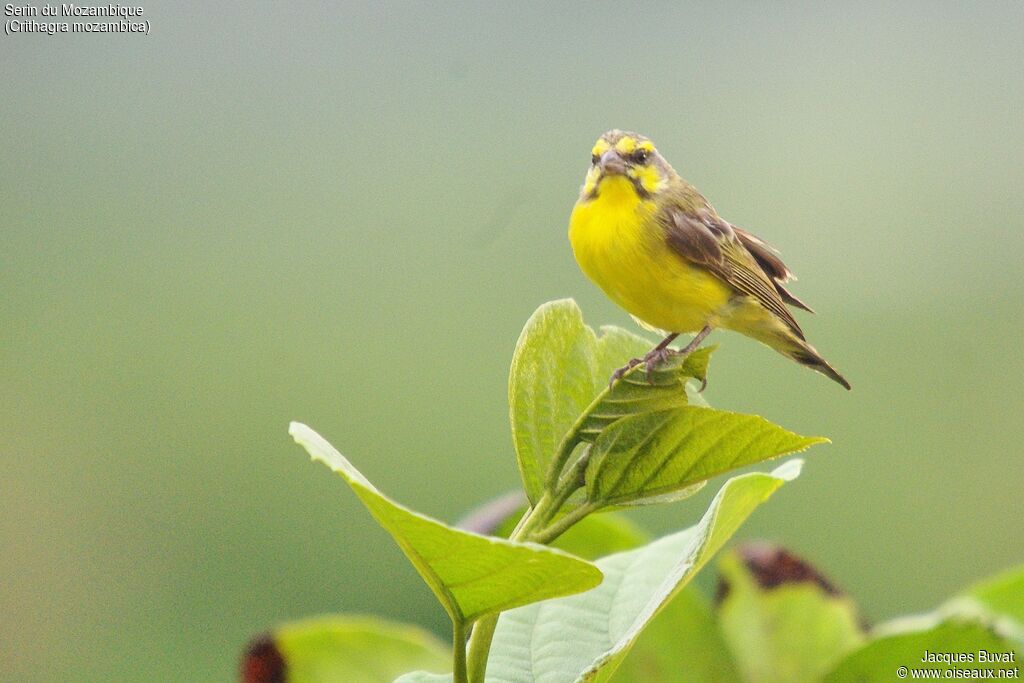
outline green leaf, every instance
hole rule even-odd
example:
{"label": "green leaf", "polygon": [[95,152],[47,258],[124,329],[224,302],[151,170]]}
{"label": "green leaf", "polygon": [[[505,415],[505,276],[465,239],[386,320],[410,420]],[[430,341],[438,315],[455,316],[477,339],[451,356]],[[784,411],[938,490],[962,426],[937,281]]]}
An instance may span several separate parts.
{"label": "green leaf", "polygon": [[282,680],[291,683],[334,683],[341,680],[350,683],[377,683],[390,680],[399,674],[413,668],[444,670],[451,668],[449,648],[429,633],[419,628],[368,617],[325,616],[285,624],[252,643],[243,662],[244,680],[258,683]]}
{"label": "green leaf", "polygon": [[704,383],[713,346],[697,350],[684,357],[672,356],[648,375],[644,366],[633,367],[620,381],[609,387],[609,380],[613,372],[634,357],[642,357],[652,345],[649,341],[617,327],[602,327],[600,337],[584,324],[582,314],[574,301],[567,299],[548,303],[540,307],[526,324],[518,342],[511,367],[509,393],[513,440],[525,488],[531,502],[536,504],[556,453],[564,456],[558,464],[562,467],[576,444],[594,441],[607,426],[626,416],[687,405],[691,401],[704,405],[703,399],[687,383],[688,378]]}
{"label": "green leaf", "polygon": [[661,683],[732,683],[741,680],[707,598],[691,584],[678,593],[645,628],[625,659],[612,676],[612,680],[619,683],[639,683],[649,681]]}
{"label": "green leaf", "polygon": [[706,379],[710,354],[718,347],[710,346],[692,352],[686,356],[673,356],[657,366],[649,375],[642,365],[632,369],[611,386],[603,386],[592,403],[581,417],[577,431],[573,436],[577,442],[594,442],[606,428],[627,417],[688,405],[690,397],[686,389],[687,379],[696,379],[703,383]]}
{"label": "green leaf", "polygon": [[[1019,631],[1014,631],[1013,622],[998,619],[979,611],[972,615],[959,610],[955,613],[941,611],[928,615],[900,619],[878,628],[874,639],[842,660],[823,680],[828,683],[857,683],[865,681],[898,680],[898,668],[927,669],[939,672],[935,677],[944,677],[944,671],[972,669],[1003,671],[1018,667],[1022,651]],[[944,654],[971,654],[975,661],[951,663],[939,661],[922,662],[928,652]],[[978,655],[981,650],[1014,658],[1011,663],[980,662]]]}
{"label": "green leaf", "polygon": [[801,450],[828,439],[796,435],[757,416],[740,414],[693,406],[687,406],[626,417],[606,428],[592,448],[586,472],[587,499],[592,503],[601,506],[635,503],[645,499],[684,496],[693,492],[692,487],[714,476],[740,467]]}
{"label": "green leaf", "polygon": [[1000,614],[1008,616],[1014,619],[1020,624],[1024,625],[1024,566],[1020,566],[976,584],[967,590],[963,596],[976,600],[994,614]]}
{"label": "green leaf", "polygon": [[[705,487],[707,481],[702,481],[692,485],[683,487],[666,493],[623,500],[616,502],[610,509],[615,509],[666,504],[681,501],[694,495]],[[601,509],[608,509],[604,505]]]}
{"label": "green leaf", "polygon": [[601,573],[593,564],[554,549],[531,543],[518,543],[459,530],[404,507],[383,495],[330,444],[308,426],[292,422],[289,434],[313,456],[342,476],[374,517],[392,536],[456,623],[468,623],[484,615],[540,600],[587,590],[601,583]]}
{"label": "green leaf", "polygon": [[517,343],[510,370],[509,397],[513,442],[525,489],[531,501],[535,503],[541,494],[548,466],[561,440],[602,388],[606,387],[613,371],[633,357],[642,356],[653,345],[642,338],[617,328],[603,328],[600,338],[583,321],[582,313],[574,301],[567,299],[545,303],[528,320]]}
{"label": "green leaf", "polygon": [[716,609],[722,630],[745,680],[790,683],[818,681],[847,653],[861,645],[865,639],[856,609],[851,600],[840,593],[812,567],[784,550],[763,544],[750,544],[726,555],[719,563],[721,601]]}
{"label": "green leaf", "polygon": [[596,563],[606,577],[601,586],[584,594],[540,603],[505,612],[499,618],[487,671],[487,681],[525,683],[536,681],[603,681],[609,678],[648,624],[722,546],[753,511],[779,487],[799,474],[801,462],[795,459],[779,467],[771,474],[753,473],[733,478],[724,485],[699,523],[694,527],[662,538],[640,548],[602,558]]}

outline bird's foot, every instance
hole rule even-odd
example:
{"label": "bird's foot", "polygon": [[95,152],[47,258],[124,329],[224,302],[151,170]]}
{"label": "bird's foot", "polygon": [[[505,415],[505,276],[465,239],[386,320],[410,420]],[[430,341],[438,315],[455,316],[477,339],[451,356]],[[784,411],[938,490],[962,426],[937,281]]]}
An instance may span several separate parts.
{"label": "bird's foot", "polygon": [[659,365],[665,362],[669,358],[677,355],[681,352],[670,348],[666,347],[664,348],[655,348],[646,355],[643,360],[647,382],[652,385],[654,384],[653,378],[653,374]]}
{"label": "bird's foot", "polygon": [[674,349],[666,348],[655,348],[642,358],[633,358],[624,366],[616,370],[611,376],[609,383],[609,387],[635,367],[642,364],[645,365],[646,378],[649,384],[654,384],[653,379],[653,373],[657,368],[657,366],[664,362],[669,358],[682,353]]}
{"label": "bird's foot", "polygon": [[[656,349],[648,354],[645,358],[647,378],[649,384],[653,384],[652,377],[652,373],[657,367],[657,365],[672,357],[682,358],[684,359],[692,353],[696,349],[688,347],[678,350],[667,348],[660,350]],[[707,379],[705,375],[701,380],[700,386],[696,390],[697,393],[703,393],[707,386]]]}
{"label": "bird's foot", "polygon": [[[684,358],[697,349],[702,341],[713,329],[710,325],[706,325],[701,331],[697,333],[688,345],[679,351],[667,346],[678,336],[678,333],[672,333],[642,358],[633,358],[624,366],[616,370],[612,375],[609,381],[609,389],[618,380],[635,367],[641,364],[645,365],[646,378],[649,384],[653,385],[653,373],[661,363],[672,357],[678,356]],[[703,392],[707,385],[707,379],[703,378],[697,393]]]}

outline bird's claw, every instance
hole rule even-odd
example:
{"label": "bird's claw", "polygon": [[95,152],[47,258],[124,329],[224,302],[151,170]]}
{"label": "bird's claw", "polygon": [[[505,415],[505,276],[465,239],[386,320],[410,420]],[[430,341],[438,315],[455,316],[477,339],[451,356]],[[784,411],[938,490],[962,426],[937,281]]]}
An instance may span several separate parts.
{"label": "bird's claw", "polygon": [[[656,347],[642,358],[633,358],[624,366],[614,371],[609,380],[609,389],[618,380],[635,367],[641,364],[645,364],[645,374],[648,384],[653,385],[654,381],[653,373],[657,370],[658,366],[672,357],[679,356],[684,357],[689,355],[694,349],[689,346],[681,351],[667,347],[660,348]],[[701,379],[701,383],[696,393],[701,393],[707,388],[707,377]]]}
{"label": "bird's claw", "polygon": [[624,366],[619,368],[613,372],[609,380],[609,389],[618,380],[620,379],[630,370],[643,362],[643,359],[633,358]]}
{"label": "bird's claw", "polygon": [[653,374],[657,367],[671,357],[679,353],[678,351],[666,347],[659,349],[657,348],[648,353],[643,360],[647,382],[652,385],[654,384],[653,378]]}
{"label": "bird's claw", "polygon": [[642,358],[633,358],[624,366],[614,371],[609,381],[609,387],[635,367],[641,364],[645,364],[645,373],[648,384],[654,384],[653,377],[653,373],[661,363],[680,352],[676,350],[668,348],[654,349]]}

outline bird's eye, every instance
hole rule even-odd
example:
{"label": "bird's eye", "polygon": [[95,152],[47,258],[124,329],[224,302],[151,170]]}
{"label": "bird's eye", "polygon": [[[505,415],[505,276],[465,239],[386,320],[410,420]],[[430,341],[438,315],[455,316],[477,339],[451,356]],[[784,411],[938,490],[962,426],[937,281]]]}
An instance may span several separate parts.
{"label": "bird's eye", "polygon": [[592,162],[593,166],[598,164],[600,160],[600,156],[596,153],[592,155]]}
{"label": "bird's eye", "polygon": [[642,164],[646,163],[649,158],[650,154],[649,150],[643,149],[637,149],[632,155],[632,159],[635,163]]}

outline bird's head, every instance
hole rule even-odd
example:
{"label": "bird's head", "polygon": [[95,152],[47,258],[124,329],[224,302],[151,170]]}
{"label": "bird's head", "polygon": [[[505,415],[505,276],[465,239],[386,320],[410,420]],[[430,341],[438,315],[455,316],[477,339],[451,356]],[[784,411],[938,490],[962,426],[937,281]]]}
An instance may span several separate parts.
{"label": "bird's head", "polygon": [[665,189],[675,175],[675,171],[659,153],[648,137],[635,133],[614,129],[603,134],[592,148],[591,162],[580,196],[581,201],[588,201],[604,193],[625,193],[626,197],[649,199]]}

